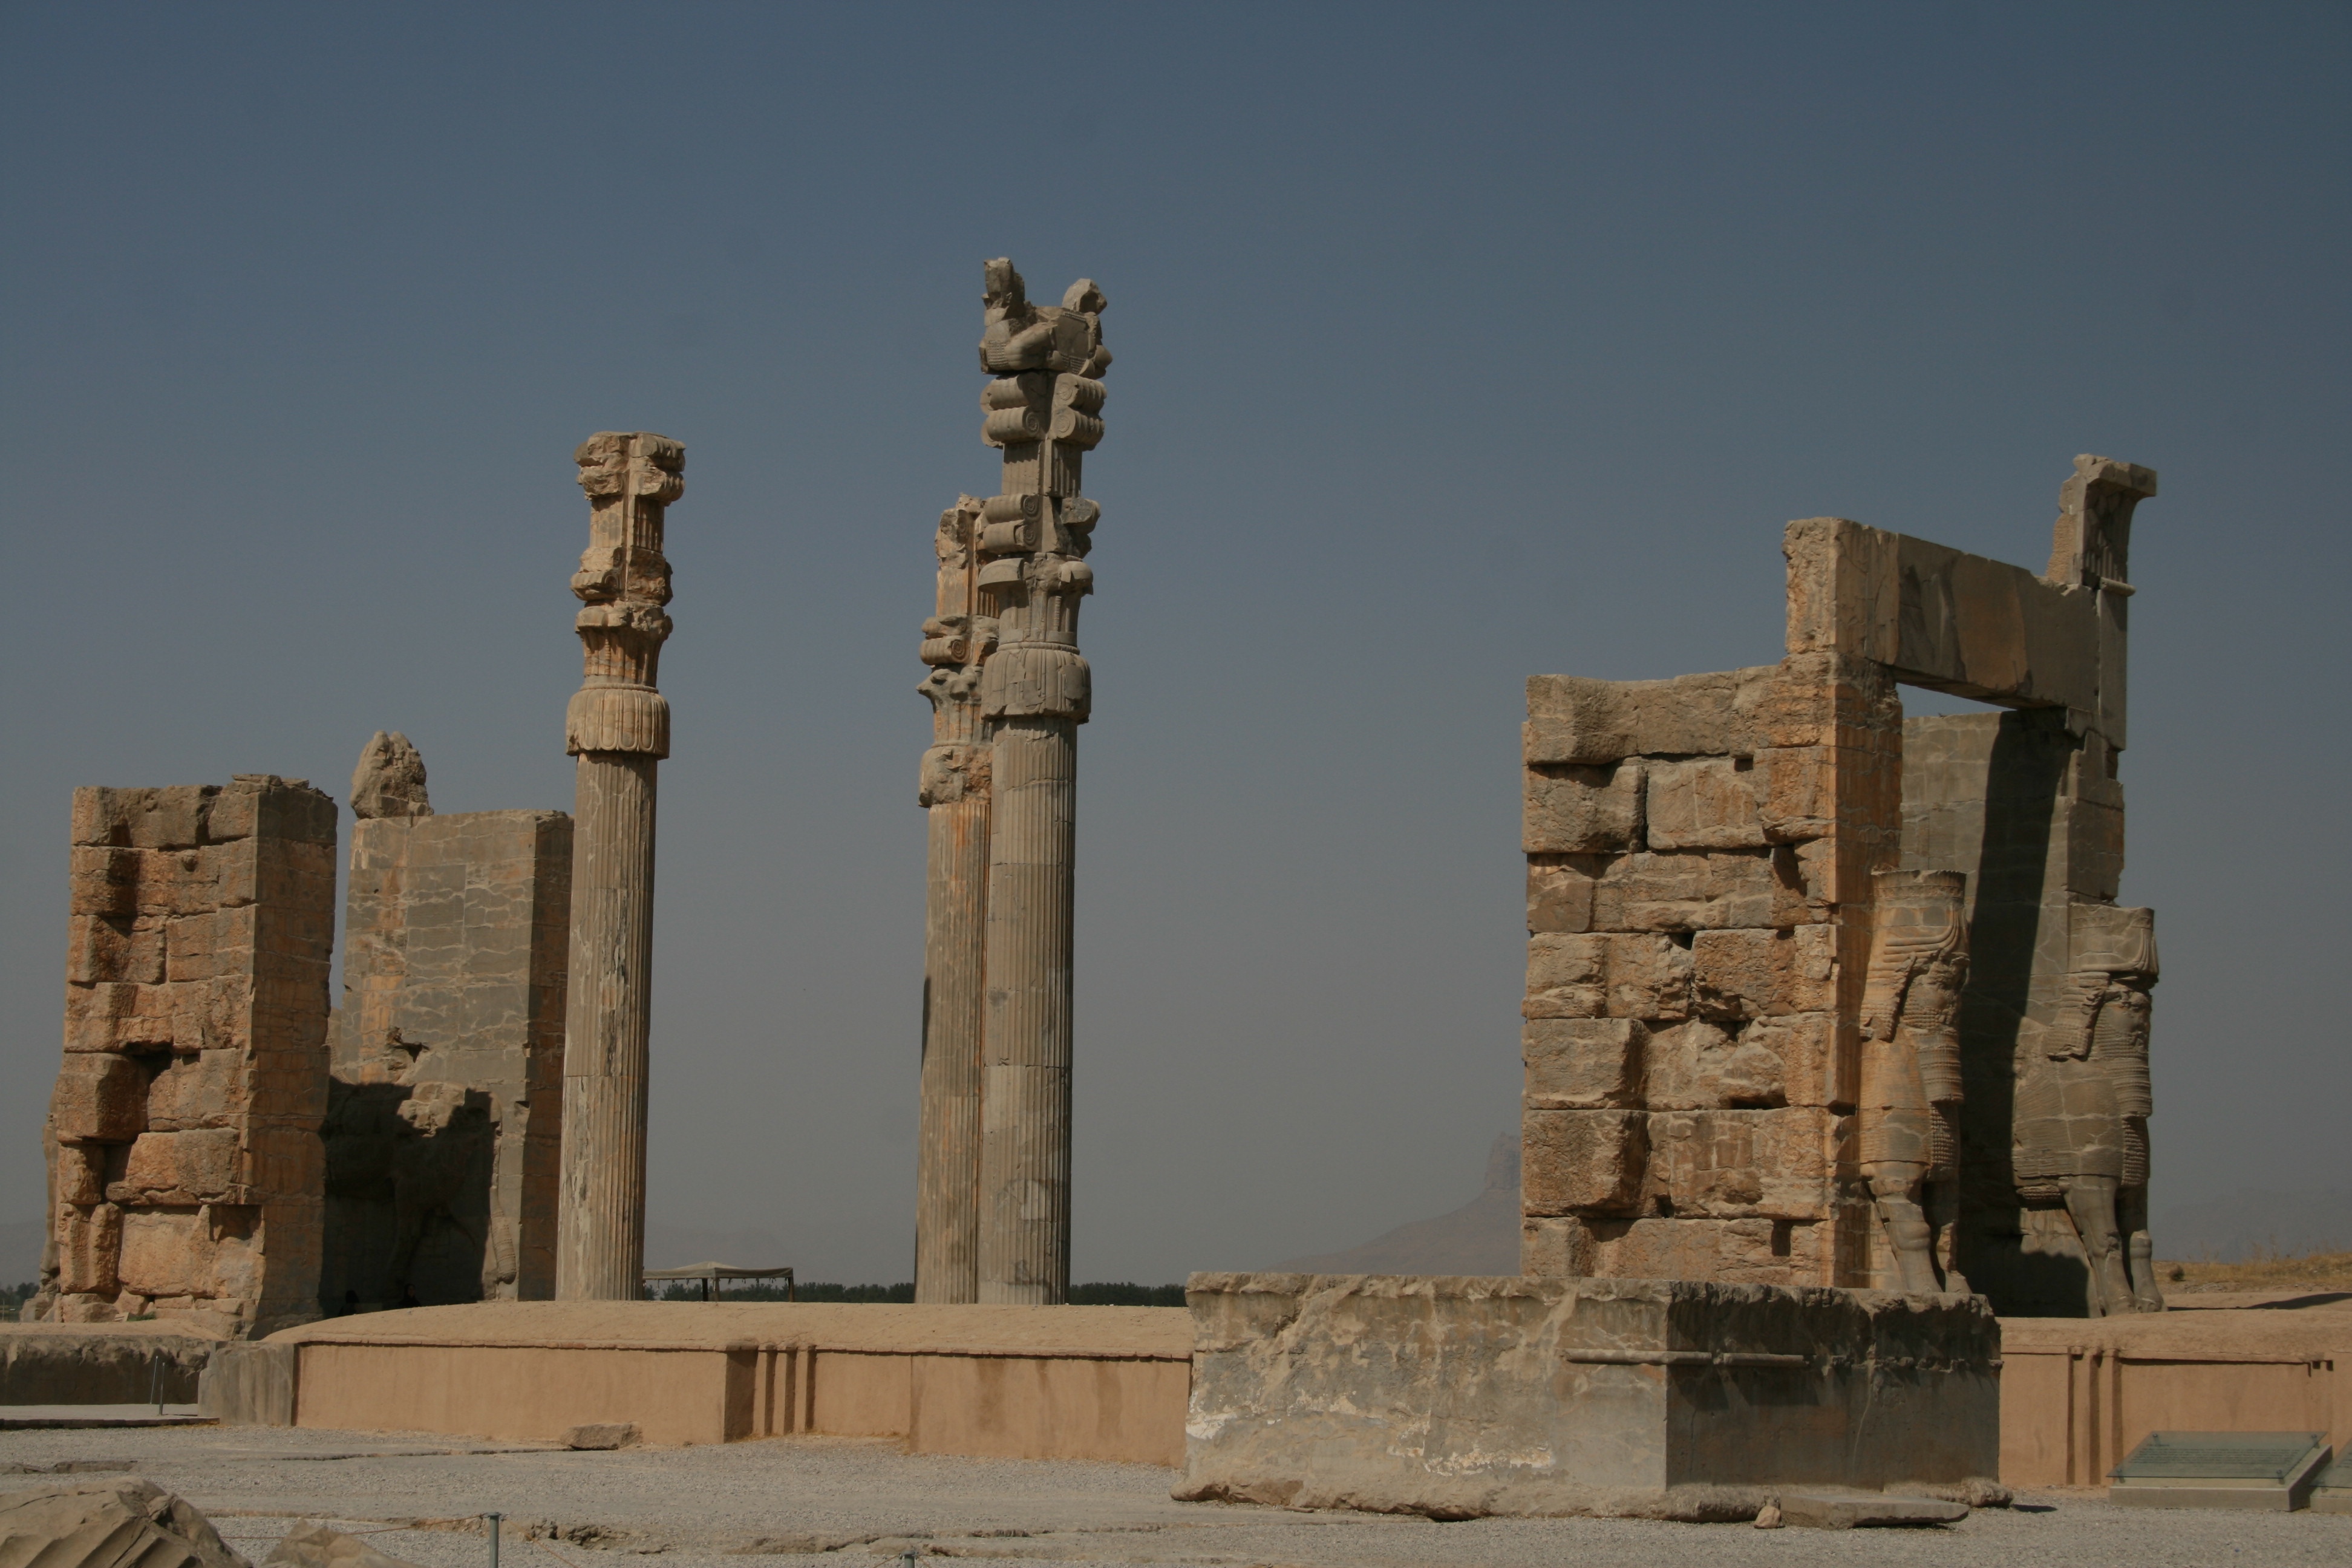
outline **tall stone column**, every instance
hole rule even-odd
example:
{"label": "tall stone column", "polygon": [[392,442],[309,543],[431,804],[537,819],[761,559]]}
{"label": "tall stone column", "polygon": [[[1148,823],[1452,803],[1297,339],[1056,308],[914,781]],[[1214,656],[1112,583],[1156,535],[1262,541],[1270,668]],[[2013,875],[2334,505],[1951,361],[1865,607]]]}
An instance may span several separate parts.
{"label": "tall stone column", "polygon": [[983,667],[980,688],[991,752],[992,792],[986,920],[978,1297],[982,1303],[1056,1304],[1067,1300],[1069,1265],[1072,934],[1076,728],[1090,711],[1090,670],[1077,650],[1077,601],[1093,588],[1086,556],[1099,509],[1080,495],[1082,455],[1099,442],[1108,353],[1102,347],[1099,317],[1108,303],[1090,279],[1073,284],[1059,308],[1033,306],[1009,259],[986,263],[982,367],[994,376],[983,392],[983,441],[1003,450],[1002,492],[983,502],[978,539],[980,608],[997,622],[998,647]]}
{"label": "tall stone column", "polygon": [[978,613],[980,500],[965,495],[941,515],[934,543],[939,563],[935,613],[924,625],[921,658],[930,668],[918,689],[933,704],[934,742],[922,759],[919,801],[928,810],[929,837],[916,1272],[918,1302],[968,1303],[978,1300],[985,915],[990,840],[990,754],[982,734],[980,688],[983,663],[995,643],[995,621]]}
{"label": "tall stone column", "polygon": [[584,605],[575,622],[584,647],[583,683],[566,710],[567,750],[578,759],[568,971],[556,1278],[557,1299],[635,1300],[642,1287],[656,766],[668,751],[668,707],[656,688],[659,650],[669,633],[670,568],[662,552],[665,507],[683,492],[683,446],[657,434],[604,432],[593,437],[574,453],[592,507],[592,542],[571,584]]}

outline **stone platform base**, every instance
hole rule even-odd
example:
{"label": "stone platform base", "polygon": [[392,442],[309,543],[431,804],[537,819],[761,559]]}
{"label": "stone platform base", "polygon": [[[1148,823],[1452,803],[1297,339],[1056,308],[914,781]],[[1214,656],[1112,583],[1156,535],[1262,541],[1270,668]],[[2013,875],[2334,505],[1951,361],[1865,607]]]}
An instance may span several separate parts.
{"label": "stone platform base", "polygon": [[1707,1519],[1749,1518],[1784,1490],[1826,1486],[1964,1498],[1998,1495],[2000,1329],[1982,1299],[1636,1279],[1260,1274],[1193,1275],[1187,1292],[1198,1335],[1181,1497],[1422,1513],[1439,1518],[1591,1513]]}
{"label": "stone platform base", "polygon": [[64,1405],[150,1405],[158,1395],[170,1405],[193,1402],[202,1370],[225,1340],[218,1332],[176,1325],[163,1330],[152,1323],[63,1324],[45,1323],[0,1323],[0,1406]]}
{"label": "stone platform base", "polygon": [[2242,1298],[2183,1295],[2167,1312],[2102,1319],[2003,1319],[2000,1479],[2009,1485],[2031,1487],[2105,1487],[2108,1472],[2153,1431],[2325,1431],[2338,1453],[2352,1444],[2352,1300],[2336,1293],[2276,1293]]}
{"label": "stone platform base", "polygon": [[913,1452],[1175,1464],[1181,1461],[1192,1336],[1188,1316],[1178,1309],[657,1302],[496,1302],[383,1312],[333,1319],[283,1331],[223,1363],[206,1406],[226,1420],[284,1420],[306,1427],[421,1431],[556,1443],[582,1424],[628,1423],[651,1445],[711,1443],[800,1434],[902,1437]]}

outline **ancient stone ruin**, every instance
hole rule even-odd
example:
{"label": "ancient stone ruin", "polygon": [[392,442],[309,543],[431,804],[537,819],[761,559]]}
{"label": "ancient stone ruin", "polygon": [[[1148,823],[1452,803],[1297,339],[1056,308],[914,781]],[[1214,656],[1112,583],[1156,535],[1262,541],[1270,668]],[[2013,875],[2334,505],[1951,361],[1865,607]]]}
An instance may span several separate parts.
{"label": "ancient stone ruin", "polygon": [[322,1221],[320,1126],[327,1103],[326,1002],[333,924],[336,805],[305,782],[252,773],[222,785],[79,789],[74,792],[64,1054],[45,1131],[49,1226],[35,1318],[85,1323],[142,1317],[192,1321],[234,1334],[260,1334],[314,1315]]}
{"label": "ancient stone ruin", "polygon": [[663,552],[666,507],[683,493],[684,447],[652,433],[603,433],[591,437],[575,452],[580,484],[592,501],[592,540],[571,585],[584,604],[575,621],[583,647],[583,683],[567,706],[566,749],[578,757],[563,1060],[562,1140],[555,1290],[561,1299],[635,1300],[642,1293],[656,770],[668,752],[670,710],[656,688],[659,652],[669,633],[670,567]]}
{"label": "ancient stone ruin", "polygon": [[428,800],[423,760],[404,735],[377,733],[352,778],[353,825],[346,904],[342,1005],[336,1013],[326,1126],[325,1238],[319,1297],[322,1311],[486,1300],[543,1299],[552,1296],[572,821],[558,811],[514,810],[435,816]]}
{"label": "ancient stone ruin", "polygon": [[[2147,989],[2157,975],[2151,911],[2119,908],[2129,520],[2157,483],[2150,470],[2087,456],[2063,488],[2053,563],[2046,575],[1834,518],[1788,525],[1788,657],[1774,666],[1637,683],[1535,677],[1524,737],[1530,946],[1525,1026],[1523,1267],[1527,1273],[1983,1291],[2005,1315],[2158,1309],[2146,1229]],[[2008,711],[1904,720],[1900,683],[1969,697]]]}
{"label": "ancient stone ruin", "polygon": [[1076,732],[1090,713],[1090,670],[1077,650],[1078,600],[1093,589],[1086,557],[1099,509],[1081,493],[1082,456],[1100,442],[1108,353],[1099,330],[1106,299],[1089,279],[1071,285],[1060,307],[1034,306],[1009,259],[984,266],[982,440],[1003,450],[1002,494],[950,509],[935,539],[940,564],[935,614],[924,625],[922,690],[934,705],[934,742],[924,757],[920,798],[930,818],[917,1282],[918,1300],[1045,1304],[1066,1300],[1068,1284],[1072,942]]}
{"label": "ancient stone ruin", "polygon": [[965,495],[941,515],[934,543],[938,560],[936,615],[925,623],[921,657],[930,668],[919,689],[934,706],[933,744],[923,756],[919,795],[929,824],[916,1268],[917,1300],[952,1303],[978,1301],[986,890],[990,846],[990,754],[981,717],[980,672],[996,636],[993,619],[978,613],[980,501]]}

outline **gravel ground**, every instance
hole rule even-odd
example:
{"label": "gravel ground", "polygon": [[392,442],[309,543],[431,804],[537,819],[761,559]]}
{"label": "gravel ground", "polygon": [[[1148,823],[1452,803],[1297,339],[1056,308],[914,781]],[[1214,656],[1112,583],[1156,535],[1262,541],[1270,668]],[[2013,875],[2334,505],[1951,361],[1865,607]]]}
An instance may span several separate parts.
{"label": "gravel ground", "polygon": [[[835,1568],[899,1562],[903,1551],[1018,1564],[1232,1564],[1241,1568],[1550,1568],[1555,1565],[1868,1563],[1948,1568],[2176,1568],[2218,1564],[2352,1564],[2352,1516],[2116,1510],[2088,1493],[2024,1494],[2017,1510],[1981,1510],[1954,1528],[1841,1532],[1605,1520],[1491,1520],[1442,1524],[1412,1518],[1172,1502],[1170,1471],[1151,1467],[907,1456],[887,1442],[801,1437],[716,1447],[593,1453],[391,1434],[209,1427],[0,1431],[0,1467],[121,1460],[203,1508],[236,1547],[257,1563],[293,1518],[330,1518],[354,1531],[425,1524],[369,1535],[370,1545],[427,1568],[485,1568],[488,1544],[472,1517],[494,1509],[507,1514],[502,1568],[623,1568],[615,1554],[659,1553],[664,1568],[745,1568],[744,1553],[758,1552],[761,1568]],[[0,1489],[45,1483],[54,1475],[5,1473]]]}

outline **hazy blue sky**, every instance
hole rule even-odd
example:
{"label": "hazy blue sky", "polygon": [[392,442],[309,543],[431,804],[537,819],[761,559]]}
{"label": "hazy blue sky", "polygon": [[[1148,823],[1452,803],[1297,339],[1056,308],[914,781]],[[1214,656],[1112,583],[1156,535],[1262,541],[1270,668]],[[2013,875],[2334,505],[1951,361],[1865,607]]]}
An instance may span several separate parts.
{"label": "hazy blue sky", "polygon": [[1779,658],[1783,521],[1832,512],[2040,567],[2072,455],[2100,451],[2161,471],[2136,533],[2129,900],[2158,908],[2167,964],[2156,1029],[2158,1205],[2251,1185],[2343,1184],[2352,1068],[2347,1036],[2347,284],[2352,276],[2352,8],[2316,6],[625,6],[568,5],[7,5],[0,428],[11,480],[0,814],[0,1220],[39,1212],[38,1127],[58,1048],[68,789],[282,772],[342,794],[371,731],[404,729],[423,749],[441,810],[571,805],[561,714],[580,667],[567,584],[587,529],[569,454],[593,430],[653,428],[688,444],[688,494],[672,510],[675,752],[663,772],[651,1205],[657,1220],[775,1233],[808,1277],[904,1279],[910,1258],[924,826],[914,788],[929,724],[915,656],[940,507],[995,476],[978,433],[980,262],[1010,253],[1044,299],[1088,274],[1110,298],[1108,435],[1087,470],[1104,510],[1084,632],[1097,705],[1081,742],[1076,1273],[1156,1279],[1339,1247],[1466,1199],[1516,1103],[1522,945],[1516,729],[1528,673],[1654,678]]}

